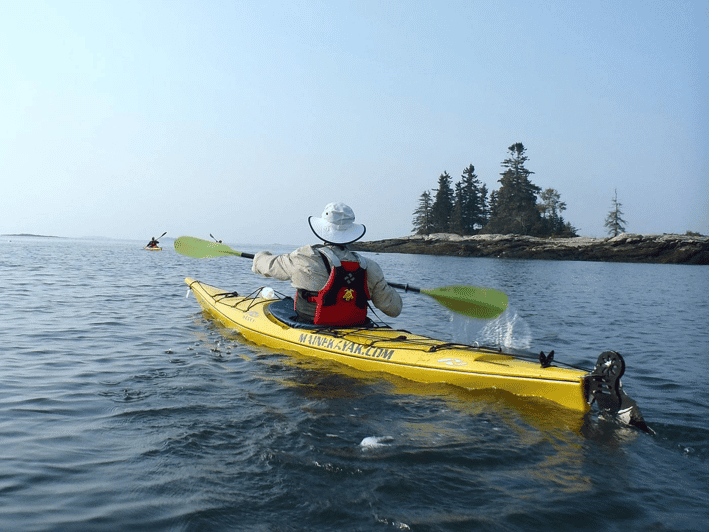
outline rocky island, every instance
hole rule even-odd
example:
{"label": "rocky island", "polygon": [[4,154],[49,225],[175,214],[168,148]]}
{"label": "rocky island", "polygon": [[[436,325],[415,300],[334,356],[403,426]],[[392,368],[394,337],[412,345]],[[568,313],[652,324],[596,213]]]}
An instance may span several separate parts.
{"label": "rocky island", "polygon": [[612,238],[577,237],[573,238],[542,238],[520,235],[485,235],[463,236],[445,233],[425,235],[415,235],[399,238],[365,242],[356,242],[350,247],[357,251],[388,253],[401,253],[472,257],[488,257],[518,259],[564,260],[678,264],[709,265],[709,237],[697,235],[679,235],[675,234],[647,235],[624,233]]}

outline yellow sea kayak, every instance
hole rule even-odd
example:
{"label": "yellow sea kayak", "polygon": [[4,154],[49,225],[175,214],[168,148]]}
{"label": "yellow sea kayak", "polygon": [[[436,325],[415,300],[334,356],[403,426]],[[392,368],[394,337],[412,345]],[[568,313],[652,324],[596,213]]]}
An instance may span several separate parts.
{"label": "yellow sea kayak", "polygon": [[154,247],[144,246],[144,249],[150,251],[162,251],[162,248],[160,247]]}
{"label": "yellow sea kayak", "polygon": [[626,415],[625,422],[643,421],[635,402],[622,392],[620,379],[626,367],[621,355],[611,351],[602,353],[592,372],[552,365],[553,357],[540,356],[540,362],[518,357],[499,350],[446,342],[375,324],[362,328],[330,328],[296,323],[292,298],[268,299],[241,295],[214,287],[187,277],[185,281],[204,310],[224,325],[239,332],[247,340],[276,350],[332,360],[365,371],[383,372],[424,383],[446,383],[470,389],[499,389],[519,396],[545,399],[579,412],[588,412],[595,401],[600,410]]}

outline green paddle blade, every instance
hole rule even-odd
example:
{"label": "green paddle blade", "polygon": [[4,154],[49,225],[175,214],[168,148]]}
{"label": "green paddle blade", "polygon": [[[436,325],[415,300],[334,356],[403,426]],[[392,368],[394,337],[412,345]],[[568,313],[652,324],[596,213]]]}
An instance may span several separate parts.
{"label": "green paddle blade", "polygon": [[226,245],[215,242],[209,241],[187,236],[183,236],[176,239],[174,243],[175,250],[179,253],[194,258],[206,258],[219,257],[227,255],[242,257],[242,252],[236,251]]}
{"label": "green paddle blade", "polygon": [[494,289],[462,285],[449,286],[431,289],[420,289],[421,292],[435,299],[442,305],[454,312],[478,319],[491,319],[497,317],[506,310],[508,303],[508,297],[504,293]]}

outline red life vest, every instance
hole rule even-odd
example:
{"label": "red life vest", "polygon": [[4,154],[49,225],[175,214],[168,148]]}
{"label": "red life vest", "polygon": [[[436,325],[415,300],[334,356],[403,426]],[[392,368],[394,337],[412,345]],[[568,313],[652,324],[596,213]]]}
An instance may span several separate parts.
{"label": "red life vest", "polygon": [[329,248],[323,248],[317,251],[322,255],[330,276],[324,287],[318,292],[297,291],[295,307],[299,314],[307,316],[313,313],[307,310],[302,300],[315,305],[313,323],[317,325],[332,326],[353,326],[365,324],[367,316],[367,303],[370,298],[367,283],[366,261],[361,257],[357,256],[360,262],[350,261],[341,261]]}

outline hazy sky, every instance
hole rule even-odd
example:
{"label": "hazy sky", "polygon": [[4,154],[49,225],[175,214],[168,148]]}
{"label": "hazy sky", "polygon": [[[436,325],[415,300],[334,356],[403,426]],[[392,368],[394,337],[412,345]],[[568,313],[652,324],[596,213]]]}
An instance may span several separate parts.
{"label": "hazy sky", "polygon": [[562,215],[586,236],[605,236],[604,221],[616,188],[631,233],[709,232],[709,0],[577,1],[492,0],[370,1],[66,1],[0,0],[0,233],[35,233],[70,237],[97,236],[146,240],[161,233],[209,238],[210,233],[230,243],[313,243],[306,216],[320,214],[326,202],[345,201],[368,228],[365,240],[408,235],[421,192],[436,188],[439,175],[446,170],[456,182],[470,163],[490,190],[499,189],[500,165],[512,143],[524,143],[534,184],[557,189],[568,208]]}

